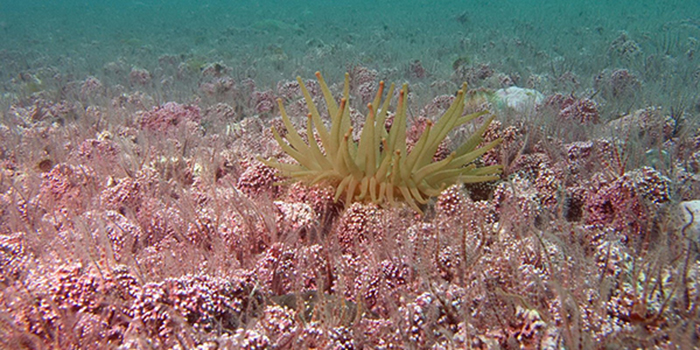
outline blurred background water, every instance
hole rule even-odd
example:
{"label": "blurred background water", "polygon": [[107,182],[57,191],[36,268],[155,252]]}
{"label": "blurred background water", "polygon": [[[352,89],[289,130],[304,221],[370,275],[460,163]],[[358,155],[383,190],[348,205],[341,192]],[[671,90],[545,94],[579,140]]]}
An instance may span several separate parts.
{"label": "blurred background water", "polygon": [[643,82],[645,93],[640,99],[650,105],[675,100],[687,107],[699,102],[692,88],[697,88],[700,63],[697,52],[700,48],[700,2],[675,0],[665,1],[494,1],[353,1],[349,2],[321,1],[126,0],[122,1],[4,1],[0,1],[0,51],[5,57],[0,79],[6,81],[22,71],[51,67],[79,78],[89,75],[104,78],[104,64],[117,61],[150,70],[157,69],[159,56],[170,55],[186,60],[219,61],[238,69],[237,75],[254,78],[264,85],[299,74],[308,75],[319,69],[336,78],[351,66],[360,64],[382,71],[382,75],[391,78],[391,69],[400,70],[418,60],[434,80],[450,78],[457,62],[489,65],[495,69],[519,77],[518,85],[524,85],[530,77],[546,74],[558,76],[568,72],[575,74],[578,80],[576,86],[549,85],[538,87],[544,90],[563,89],[594,92],[593,79],[605,69],[628,69]]}

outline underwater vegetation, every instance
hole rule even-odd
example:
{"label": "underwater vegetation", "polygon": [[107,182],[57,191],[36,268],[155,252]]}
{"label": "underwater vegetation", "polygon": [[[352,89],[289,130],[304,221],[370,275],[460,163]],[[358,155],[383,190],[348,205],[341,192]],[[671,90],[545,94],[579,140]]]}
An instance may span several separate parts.
{"label": "underwater vegetation", "polygon": [[[535,90],[466,88],[434,97],[428,104],[409,113],[410,94],[387,91],[372,69],[355,66],[341,84],[328,86],[319,73],[317,81],[279,81],[276,89],[258,88],[252,80],[227,78],[230,68],[216,62],[197,72],[217,88],[201,90],[204,97],[225,94],[228,103],[159,102],[140,91],[124,94],[92,76],[66,91],[76,97],[56,102],[38,94],[10,105],[0,132],[3,141],[0,216],[1,342],[7,348],[158,348],[223,346],[230,348],[361,348],[390,346],[398,348],[594,348],[596,344],[693,347],[698,338],[700,265],[697,254],[700,181],[700,129],[655,108],[639,109],[598,129],[601,118],[594,99],[557,94],[541,98]],[[369,85],[377,89],[367,98],[367,117],[350,106],[350,91],[365,91]],[[604,133],[606,127],[626,136],[623,141]],[[124,81],[130,81],[132,70],[122,70]],[[400,100],[392,109],[392,95]],[[536,114],[539,122],[524,118]],[[352,126],[365,124],[357,133]]]}

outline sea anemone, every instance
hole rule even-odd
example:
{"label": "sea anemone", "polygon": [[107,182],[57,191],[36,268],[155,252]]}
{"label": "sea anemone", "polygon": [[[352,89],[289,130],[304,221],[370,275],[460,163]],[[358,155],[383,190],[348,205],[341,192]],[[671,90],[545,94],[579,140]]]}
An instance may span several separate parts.
{"label": "sea anemone", "polygon": [[[454,184],[491,181],[499,178],[501,165],[478,167],[473,161],[500,143],[500,138],[479,147],[483,140],[483,134],[495,116],[489,117],[468,140],[443,159],[434,161],[434,156],[440,144],[453,129],[488,113],[485,111],[464,115],[466,83],[461,87],[449,109],[434,123],[429,120],[425,129],[409,153],[406,142],[407,112],[406,100],[407,84],[399,92],[399,99],[392,124],[389,131],[384,127],[394,89],[392,84],[385,99],[381,102],[385,84],[381,82],[373,102],[368,104],[368,114],[358,142],[352,139],[353,131],[348,103],[349,99],[349,75],[346,73],[343,95],[338,106],[321,74],[317,71],[316,76],[320,84],[331,121],[330,131],[326,128],[319,112],[301,78],[297,77],[309,111],[306,127],[306,143],[294,127],[280,99],[278,103],[283,122],[287,130],[285,141],[273,126],[272,133],[282,149],[298,163],[288,164],[273,160],[261,160],[266,164],[279,170],[281,175],[311,185],[323,182],[335,187],[335,202],[345,193],[345,205],[355,202],[370,202],[383,206],[391,206],[402,200],[417,211],[422,212],[418,204],[426,204],[431,197],[438,196],[445,188]],[[314,127],[320,142],[320,146],[314,134]]]}

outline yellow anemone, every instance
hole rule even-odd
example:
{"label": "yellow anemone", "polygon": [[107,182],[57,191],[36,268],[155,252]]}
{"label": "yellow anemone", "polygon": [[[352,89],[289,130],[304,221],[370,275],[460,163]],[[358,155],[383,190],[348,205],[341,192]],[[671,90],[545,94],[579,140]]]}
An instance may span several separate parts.
{"label": "yellow anemone", "polygon": [[[432,161],[440,144],[452,129],[488,113],[484,111],[463,116],[465,101],[466,83],[462,86],[450,107],[434,124],[430,121],[411,152],[407,152],[406,138],[407,116],[406,98],[407,84],[399,92],[399,99],[392,125],[388,133],[384,126],[395,84],[389,88],[386,98],[382,101],[385,84],[381,82],[375,98],[368,106],[367,117],[358,142],[353,141],[348,99],[349,95],[349,76],[346,72],[343,95],[338,106],[321,74],[317,71],[316,76],[319,82],[331,120],[330,131],[326,128],[309,92],[300,77],[297,78],[309,111],[306,129],[306,137],[309,142],[305,142],[293,126],[280,98],[278,104],[287,133],[283,139],[273,127],[273,135],[283,150],[296,160],[297,164],[288,164],[273,160],[261,160],[266,164],[279,170],[282,175],[309,185],[324,182],[334,186],[336,202],[343,194],[346,205],[354,201],[372,202],[384,206],[394,205],[399,201],[404,201],[417,211],[422,212],[418,204],[426,204],[430,198],[437,196],[447,187],[459,183],[471,183],[497,180],[502,167],[498,165],[494,166],[478,167],[472,162],[500,143],[499,139],[477,148],[483,142],[483,134],[495,116],[489,117],[468,140],[443,160]],[[315,141],[314,128],[320,140],[320,145]]]}

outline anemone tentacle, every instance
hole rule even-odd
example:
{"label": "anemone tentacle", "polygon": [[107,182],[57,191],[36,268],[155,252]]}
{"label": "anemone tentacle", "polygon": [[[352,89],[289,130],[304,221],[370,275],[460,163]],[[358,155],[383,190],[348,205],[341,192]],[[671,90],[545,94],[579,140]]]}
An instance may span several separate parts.
{"label": "anemone tentacle", "polygon": [[[297,77],[309,112],[305,132],[308,143],[304,141],[292,124],[280,99],[278,102],[281,116],[287,132],[283,138],[273,126],[272,132],[283,151],[296,160],[297,164],[285,164],[275,160],[260,160],[269,166],[277,169],[281,175],[311,185],[323,181],[335,187],[335,201],[344,196],[346,205],[354,201],[372,202],[384,206],[391,206],[401,200],[420,213],[419,204],[423,204],[452,184],[481,182],[497,180],[502,169],[501,165],[478,167],[472,162],[501,143],[500,138],[478,148],[483,141],[483,135],[495,116],[488,117],[470,138],[444,159],[433,161],[434,156],[443,140],[455,128],[486,114],[486,111],[463,115],[465,106],[466,82],[457,93],[456,97],[444,114],[435,122],[430,121],[409,153],[407,149],[406,135],[407,123],[407,97],[408,86],[404,84],[400,91],[393,124],[388,132],[384,126],[395,85],[391,84],[382,102],[385,84],[381,81],[375,99],[367,105],[368,113],[358,143],[352,139],[353,129],[350,122],[349,97],[349,74],[345,74],[343,95],[338,105],[319,71],[316,74],[331,121],[330,131],[324,124],[320,113],[302,79]],[[314,128],[321,144],[315,141]]]}

